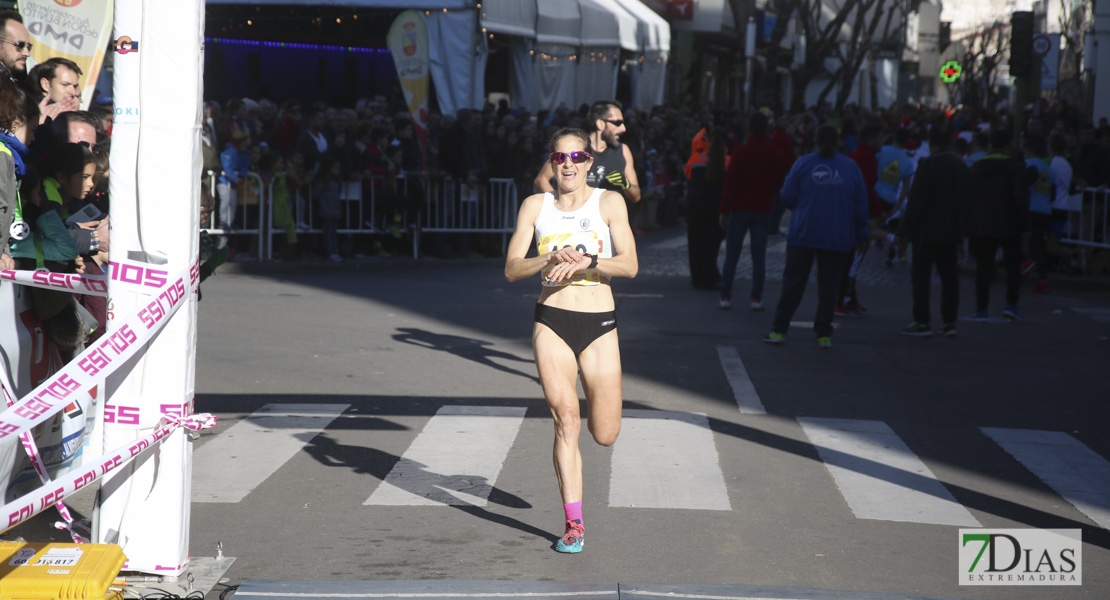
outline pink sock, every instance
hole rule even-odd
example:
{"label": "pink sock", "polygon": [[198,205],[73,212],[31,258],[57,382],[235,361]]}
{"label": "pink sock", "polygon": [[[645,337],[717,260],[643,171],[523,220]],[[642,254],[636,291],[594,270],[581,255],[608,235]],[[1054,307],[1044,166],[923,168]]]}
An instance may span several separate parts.
{"label": "pink sock", "polygon": [[575,502],[563,505],[567,521],[572,521],[577,520],[580,524],[583,523],[582,510],[582,501]]}

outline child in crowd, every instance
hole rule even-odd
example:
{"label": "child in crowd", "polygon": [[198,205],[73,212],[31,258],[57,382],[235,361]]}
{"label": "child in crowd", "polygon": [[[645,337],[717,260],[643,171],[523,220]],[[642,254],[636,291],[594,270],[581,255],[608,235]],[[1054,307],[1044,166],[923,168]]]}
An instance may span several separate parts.
{"label": "child in crowd", "polygon": [[309,216],[306,210],[305,200],[308,190],[314,179],[314,174],[306,167],[304,153],[296,149],[291,155],[286,175],[287,179],[286,184],[287,190],[294,195],[294,202],[296,226],[296,230],[304,231],[309,229]]}
{"label": "child in crowd", "polygon": [[[18,267],[23,270],[45,268],[54,272],[74,272],[74,261],[80,259],[77,247],[60,215],[61,205],[41,199],[42,181],[34,168],[27,167],[21,183],[20,195],[23,200],[22,215],[31,228],[30,235],[13,245],[12,254],[19,263]],[[58,349],[66,362],[79,350],[89,334],[98,329],[102,334],[103,322],[79,307],[73,294],[67,291],[32,288],[31,293],[35,317],[42,323],[44,334]]]}
{"label": "child in crowd", "polygon": [[288,260],[295,258],[297,246],[296,222],[289,201],[289,190],[287,186],[287,175],[285,169],[285,160],[281,155],[271,151],[263,156],[259,165],[259,171],[264,187],[271,190],[270,196],[273,228],[285,230],[286,236],[286,241],[280,252],[281,258]]}
{"label": "child in crowd", "polygon": [[317,200],[323,224],[325,252],[330,260],[338,263],[343,260],[339,253],[337,231],[342,212],[341,195],[342,184],[341,165],[337,162],[321,164],[320,176],[313,186],[313,196]]}

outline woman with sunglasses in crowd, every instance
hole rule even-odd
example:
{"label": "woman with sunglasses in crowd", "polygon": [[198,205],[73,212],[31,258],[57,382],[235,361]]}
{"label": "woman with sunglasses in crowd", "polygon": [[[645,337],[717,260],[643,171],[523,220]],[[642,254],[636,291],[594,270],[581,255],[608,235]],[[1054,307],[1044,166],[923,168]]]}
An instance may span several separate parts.
{"label": "woman with sunglasses in crowd", "polygon": [[[588,427],[596,442],[611,447],[620,432],[622,403],[621,370],[614,299],[610,284],[611,277],[635,277],[639,264],[625,204],[621,194],[588,186],[586,176],[594,162],[589,136],[579,128],[556,131],[551,141],[549,159],[556,177],[555,191],[532,195],[523,202],[507,253],[505,276],[511,282],[542,273],[542,291],[534,312],[533,347],[543,391],[555,421],[554,463],[566,517],[565,532],[555,545],[557,552],[581,552],[584,534],[582,511],[583,488],[581,456],[578,445],[581,424],[576,379],[580,371],[588,407]],[[539,256],[525,257],[534,237]]]}

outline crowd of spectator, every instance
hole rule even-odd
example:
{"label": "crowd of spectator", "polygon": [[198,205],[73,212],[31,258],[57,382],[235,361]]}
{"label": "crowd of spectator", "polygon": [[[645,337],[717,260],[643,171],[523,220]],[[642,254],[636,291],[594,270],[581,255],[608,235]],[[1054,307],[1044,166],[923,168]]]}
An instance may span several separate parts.
{"label": "crowd of spectator", "polygon": [[[854,281],[871,243],[885,248],[888,268],[912,246],[913,320],[901,333],[914,336],[930,336],[929,286],[934,265],[942,281],[942,334],[956,335],[959,265],[970,256],[976,267],[973,320],[989,320],[990,289],[1000,260],[1007,276],[1003,318],[1015,321],[1024,319],[1019,304],[1024,278],[1037,271],[1033,293],[1051,292],[1051,271],[1109,273],[1105,219],[1110,168],[1110,128],[1104,120],[1095,128],[1062,103],[1019,124],[1005,111],[903,107],[872,111],[849,107],[838,112],[823,107],[792,116],[776,116],[768,109],[748,116],[746,134],[731,114],[716,114],[693,140],[689,165],[702,166],[705,184],[690,187],[688,214],[692,283],[696,288],[721,289],[720,308],[731,309],[731,283],[740,246],[749,230],[753,273],[751,310],[761,310],[766,237],[780,228],[782,207],[791,208],[782,294],[776,308],[775,325],[763,341],[781,344],[815,261],[818,266],[818,310],[814,325],[821,346],[831,346],[833,316],[865,316]],[[720,228],[691,207],[718,204]],[[716,269],[723,230],[728,232],[724,274]],[[715,142],[734,148],[729,152],[712,152]],[[1082,234],[1082,245],[1064,243]],[[694,160],[701,147],[706,159]]]}
{"label": "crowd of spectator", "polygon": [[[424,196],[397,182],[413,178],[451,178],[468,184],[495,179],[513,180],[520,199],[533,192],[533,180],[543,165],[550,135],[561,127],[588,127],[587,106],[531,112],[511,107],[505,102],[446,115],[430,111],[425,144],[418,142],[409,112],[400,96],[375,95],[347,106],[242,98],[206,103],[205,166],[216,174],[220,208],[211,227],[234,231],[244,217],[235,213],[244,196],[252,203],[258,192],[246,173],[257,172],[264,187],[277,177],[283,202],[275,202],[274,224],[285,232],[282,256],[313,252],[338,261],[344,256],[401,251],[401,245],[381,236],[388,243],[341,240],[334,232],[341,220],[359,230],[397,234],[399,225],[418,210]],[[691,153],[691,141],[699,131],[722,131],[726,155],[744,142],[745,113],[708,107],[657,106],[651,109],[624,108],[625,132],[619,140],[630,148],[644,200],[629,206],[634,231],[681,225],[689,220],[690,197],[699,195],[683,168]],[[882,145],[893,145],[896,131],[904,141],[906,154],[916,160],[927,153],[929,128],[940,123],[954,133],[957,152],[975,159],[987,150],[990,126],[1014,129],[1009,114],[973,108],[940,109],[906,105],[873,111],[853,106],[838,110],[823,106],[788,114],[767,111],[772,129],[790,144],[794,157],[815,152],[815,132],[822,123],[837,127],[841,153],[850,154],[858,149],[860,130],[869,124],[879,128]],[[1074,186],[1095,187],[1106,183],[1110,126],[1084,124],[1075,111],[1062,105],[1028,121],[1026,132],[1047,144],[1050,137],[1062,138],[1063,154],[1075,168]],[[358,223],[324,186],[336,191],[336,181],[362,181],[363,215],[370,215],[369,197],[376,197],[375,220]],[[1060,269],[1080,268],[1080,256],[1057,246]],[[323,230],[322,240],[311,239],[297,247],[297,232]],[[770,233],[781,230],[782,204],[776,202]],[[473,248],[460,249],[465,253],[500,250],[482,247],[479,237],[470,237]],[[720,282],[716,266],[705,281],[694,282],[699,288]],[[721,240],[711,240],[705,253],[714,257]],[[409,189],[408,197],[396,190]]]}
{"label": "crowd of spectator", "polygon": [[[46,59],[28,71],[26,67],[32,44],[20,15],[12,10],[0,12],[0,171],[0,268],[100,274],[108,259],[109,235],[108,161],[112,108],[102,104],[89,111],[79,110],[81,67],[62,57]],[[91,333],[92,339],[103,333],[105,324],[105,299],[62,291],[30,288],[34,313],[51,342],[66,356],[76,350]]]}

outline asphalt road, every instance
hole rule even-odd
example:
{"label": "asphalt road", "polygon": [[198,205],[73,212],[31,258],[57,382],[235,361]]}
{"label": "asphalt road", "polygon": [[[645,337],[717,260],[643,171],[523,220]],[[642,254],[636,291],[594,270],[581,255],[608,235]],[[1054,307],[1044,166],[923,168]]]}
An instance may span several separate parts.
{"label": "asphalt road", "polygon": [[[531,359],[530,332],[538,281],[505,283],[500,259],[439,260],[377,259],[340,263],[229,264],[204,283],[198,317],[196,409],[220,417],[215,429],[202,432],[194,451],[191,554],[210,558],[218,546],[237,560],[225,576],[248,597],[251,584],[271,580],[320,580],[307,588],[340,597],[378,597],[357,581],[423,580],[425,588],[395,588],[411,597],[482,597],[470,581],[497,581],[502,598],[537,592],[525,582],[621,582],[622,597],[750,598],[1110,598],[1110,443],[1109,439],[1110,288],[1097,281],[1062,282],[1051,295],[1023,297],[1024,323],[960,323],[958,338],[913,339],[897,333],[910,320],[908,263],[885,268],[880,253],[870,255],[859,278],[867,317],[838,320],[833,349],[820,349],[804,322],[792,329],[784,346],[763,345],[781,283],[782,240],[771,242],[765,312],[717,309],[717,294],[690,288],[682,233],[672,229],[639,237],[641,275],[615,282],[624,377],[625,429],[614,448],[597,447],[584,432],[586,551],[573,557],[552,551],[564,519],[551,463],[552,426]],[[1083,586],[958,586],[959,528],[1081,529]],[[52,537],[52,513],[4,536]],[[751,272],[743,256],[734,298],[746,299]],[[795,320],[812,321],[815,293],[812,284]],[[970,312],[971,280],[963,278],[962,315]],[[81,515],[92,512],[88,498],[67,503]],[[1000,283],[994,290],[996,314],[1002,307]]]}
{"label": "asphalt road", "polygon": [[[192,555],[211,555],[218,541],[237,561],[227,576],[235,583],[256,580],[517,580],[730,584],[971,598],[1110,598],[1110,534],[988,436],[983,427],[1057,432],[1110,459],[1107,410],[1110,296],[1097,290],[1025,297],[1023,323],[961,323],[958,338],[913,339],[897,334],[909,320],[908,263],[886,270],[873,258],[860,285],[868,317],[839,320],[832,349],[820,350],[805,326],[794,328],[781,348],[759,343],[769,327],[782,273],[772,248],[765,312],[719,311],[715,292],[693,291],[684,275],[685,249],[675,230],[641,238],[641,276],[616,283],[626,409],[703,414],[712,443],[704,463],[717,463],[728,509],[611,506],[619,447],[601,448],[583,435],[588,549],[578,557],[558,554],[550,547],[561,531],[562,513],[550,459],[552,426],[536,377],[530,345],[531,317],[539,282],[505,283],[500,259],[442,260],[381,259],[336,265],[293,263],[262,268],[233,265],[205,282],[199,312],[196,410],[218,414],[220,424],[197,440],[197,454],[268,404],[340,405],[319,430],[297,433],[298,447],[237,501],[193,503]],[[1082,587],[974,587],[957,585],[958,526],[877,519],[848,499],[857,493],[829,469],[836,452],[821,453],[804,424],[881,421],[975,522],[990,528],[1080,528],[1084,539]],[[419,435],[445,406],[524,408],[495,480],[466,482],[489,502],[422,505],[365,504],[418,445]],[[767,414],[742,414],[721,361],[735,349]],[[880,459],[857,471],[873,479],[895,479],[902,470]],[[794,319],[812,321],[813,287]],[[430,487],[454,487],[450,473],[432,473]],[[962,314],[970,313],[970,280],[964,279]],[[744,298],[749,282],[741,278],[735,295]],[[1098,462],[1089,477],[1105,476]],[[994,289],[998,312],[1003,289]]]}

